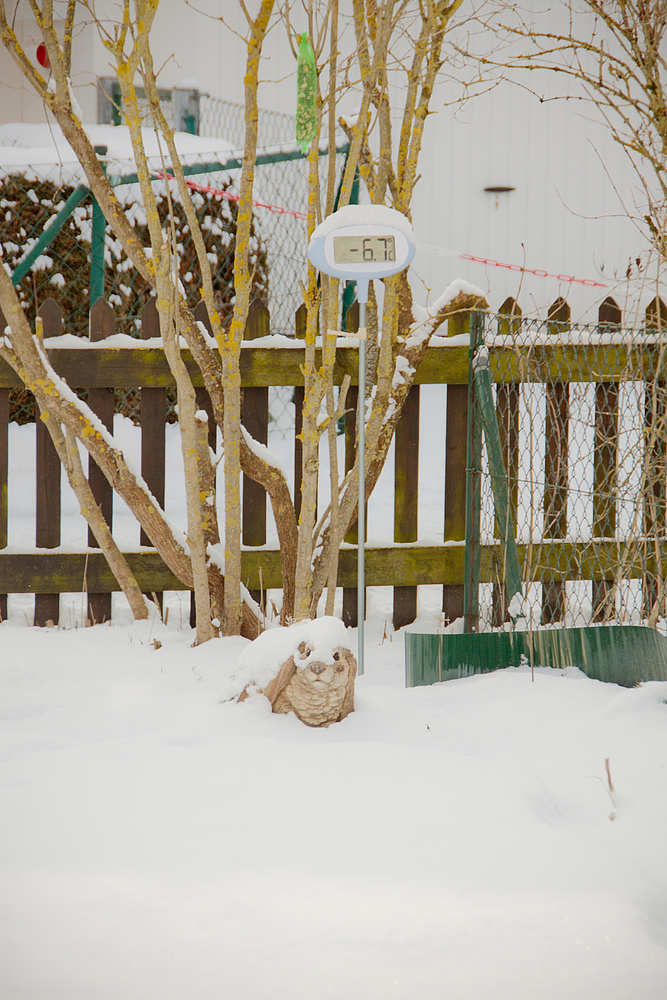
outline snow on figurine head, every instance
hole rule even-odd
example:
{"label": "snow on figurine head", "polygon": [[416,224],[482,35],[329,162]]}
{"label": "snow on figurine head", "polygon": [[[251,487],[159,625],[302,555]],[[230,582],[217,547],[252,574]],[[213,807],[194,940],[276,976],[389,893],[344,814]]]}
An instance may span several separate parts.
{"label": "snow on figurine head", "polygon": [[349,647],[348,631],[339,619],[324,617],[266,631],[247,647],[239,660],[235,678],[245,683],[239,702],[257,692],[269,698],[274,712],[283,714],[294,712],[301,721],[312,727],[325,727],[346,717],[354,708],[354,686],[357,669],[357,662]]}

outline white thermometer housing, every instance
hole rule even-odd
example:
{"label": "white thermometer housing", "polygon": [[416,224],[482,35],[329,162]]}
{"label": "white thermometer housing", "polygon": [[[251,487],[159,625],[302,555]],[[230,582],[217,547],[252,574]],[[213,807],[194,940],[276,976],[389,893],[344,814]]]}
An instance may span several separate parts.
{"label": "white thermometer housing", "polygon": [[314,232],[308,248],[308,257],[313,265],[328,275],[359,282],[359,301],[367,301],[368,282],[373,279],[386,277],[404,270],[412,261],[415,251],[414,237],[408,220],[401,213],[383,206],[348,206],[326,218]]}

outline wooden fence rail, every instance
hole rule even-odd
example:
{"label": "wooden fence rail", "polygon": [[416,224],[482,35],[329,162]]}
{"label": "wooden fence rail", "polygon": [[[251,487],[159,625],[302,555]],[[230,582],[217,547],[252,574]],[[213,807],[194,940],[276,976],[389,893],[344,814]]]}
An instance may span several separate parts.
{"label": "wooden fence rail", "polygon": [[[394,624],[398,627],[415,619],[417,585],[432,584],[443,586],[443,610],[448,620],[461,616],[463,607],[468,347],[461,335],[468,335],[469,314],[459,314],[449,319],[449,344],[442,339],[428,349],[418,371],[395,437],[394,545],[366,549],[366,586],[394,586]],[[0,359],[0,617],[7,617],[7,594],[35,593],[35,624],[58,623],[60,593],[80,592],[85,579],[91,621],[109,619],[111,593],[119,589],[103,558],[89,537],[90,552],[53,552],[60,544],[61,469],[45,427],[37,420],[36,525],[35,552],[8,552],[8,402],[10,389],[21,387],[17,375]],[[141,389],[141,472],[158,501],[164,503],[166,393],[174,384],[162,350],[137,340],[120,347],[104,345],[115,329],[112,307],[100,299],[90,313],[90,340],[76,347],[56,343],[64,328],[58,305],[48,300],[40,309],[51,364],[70,386],[88,389],[89,404],[108,427],[112,422],[114,389]],[[295,340],[288,346],[254,346],[252,341],[269,333],[269,318],[265,307],[256,302],[249,318],[241,360],[245,425],[258,440],[265,442],[268,425],[268,386],[295,387],[297,434],[302,400],[304,349],[298,338],[303,319],[297,315]],[[605,386],[624,380],[631,365],[647,380],[654,374],[651,347],[638,351],[630,344],[544,344],[530,348],[546,374],[545,383],[560,394],[552,409],[561,437],[567,437],[567,385],[560,374],[566,365],[568,381],[597,381],[595,372],[605,371]],[[418,537],[419,385],[447,384],[445,451],[442,473],[445,477],[443,545],[414,544]],[[253,590],[281,588],[280,552],[266,549],[266,497],[256,483],[244,483],[242,576]],[[602,569],[599,558],[588,567],[586,543],[566,542],[560,521],[550,531],[552,541],[531,557],[534,577],[550,588],[550,603],[560,606],[563,584],[575,563],[602,590],[613,577],[613,542]],[[498,402],[505,460],[510,471],[516,464],[516,387],[527,377],[511,347],[493,347],[491,362],[492,377],[504,387]],[[185,589],[150,549],[125,554],[142,590],[148,594]],[[349,624],[356,624],[356,546],[348,540],[341,551],[338,584],[345,589],[344,606]],[[596,462],[613,460],[614,443],[613,399],[597,418],[602,428]],[[356,387],[358,364],[357,347],[341,346],[337,350],[334,380],[339,385],[347,373]],[[553,457],[554,493],[561,511],[567,483],[567,447]],[[111,491],[104,477],[93,466],[90,483],[111,525]],[[199,405],[212,412],[198,368],[186,350],[184,358],[198,392]],[[155,337],[158,330],[155,303],[149,302],[142,313],[142,339]],[[494,545],[484,548],[482,559],[483,580],[493,581]],[[549,318],[562,324],[565,304],[558,299]],[[521,315],[508,299],[503,308],[513,322]],[[545,518],[553,521],[562,516],[546,505]],[[609,524],[609,515],[598,509],[597,519]],[[216,426],[210,419],[212,447],[216,442]],[[200,306],[197,318],[207,323],[206,313]],[[348,422],[348,439],[353,442],[353,423]],[[142,534],[138,544],[146,546],[149,540]],[[295,470],[297,494],[300,470]]]}
{"label": "wooden fence rail", "polygon": [[[7,593],[35,593],[35,624],[57,623],[59,594],[80,591],[85,580],[90,621],[102,621],[110,617],[110,594],[118,588],[100,553],[48,553],[60,544],[61,469],[46,429],[37,420],[37,522],[35,554],[1,552],[7,545],[8,509],[8,391],[22,385],[13,371],[0,360],[0,616],[7,617]],[[90,340],[76,347],[49,344],[47,353],[54,368],[72,387],[87,388],[90,406],[110,427],[114,389],[141,388],[141,473],[158,502],[164,503],[166,392],[175,385],[162,350],[137,340],[122,347],[104,347],[104,341],[114,334],[113,309],[103,300],[98,300],[90,313]],[[261,303],[255,303],[249,316],[241,362],[244,424],[257,440],[266,443],[268,424],[268,386],[295,387],[296,435],[300,430],[305,349],[300,343],[304,316],[296,314],[294,347],[251,347],[252,341],[270,333],[268,313]],[[417,500],[419,383],[467,384],[467,348],[460,346],[432,348],[422,365],[397,433],[395,512],[395,540],[401,543],[413,541],[417,538]],[[397,592],[395,618],[402,625],[416,617],[416,585],[458,579],[458,553],[447,554],[448,570],[443,564],[443,550],[420,546],[417,550],[403,546],[368,550],[367,585],[394,584]],[[282,587],[279,552],[251,549],[266,544],[266,497],[263,488],[244,478],[243,539],[243,576],[252,591]],[[183,589],[155,553],[127,553],[142,591],[160,596],[164,590]],[[347,622],[356,624],[356,552],[353,544],[342,553],[338,581],[344,588]],[[338,348],[334,380],[339,385],[347,373],[354,384],[348,402],[353,407],[359,360],[355,346]],[[211,446],[215,447],[216,428],[199,369],[186,350],[184,358],[198,392],[198,405],[210,411]],[[63,331],[61,312],[51,299],[40,308],[45,337],[56,339]],[[111,524],[111,490],[93,464],[90,483]],[[158,318],[152,300],[142,312],[142,340],[158,336]],[[456,317],[449,328],[452,335],[466,331],[467,317]],[[300,474],[298,438],[295,449],[295,492],[298,502]],[[204,305],[197,309],[197,319],[209,324]],[[353,450],[354,423],[346,431]],[[139,544],[150,544],[142,530]]]}

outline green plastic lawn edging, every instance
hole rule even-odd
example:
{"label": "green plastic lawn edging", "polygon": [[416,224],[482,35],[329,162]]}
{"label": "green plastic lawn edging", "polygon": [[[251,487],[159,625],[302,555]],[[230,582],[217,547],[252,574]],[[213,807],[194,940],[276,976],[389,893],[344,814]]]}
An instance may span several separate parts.
{"label": "green plastic lawn edging", "polygon": [[530,665],[556,668],[577,667],[590,678],[630,687],[645,681],[667,681],[667,638],[650,628],[641,626],[601,626],[581,628],[546,629],[525,631],[455,634],[439,634],[405,633],[406,687],[422,686],[510,667]]}

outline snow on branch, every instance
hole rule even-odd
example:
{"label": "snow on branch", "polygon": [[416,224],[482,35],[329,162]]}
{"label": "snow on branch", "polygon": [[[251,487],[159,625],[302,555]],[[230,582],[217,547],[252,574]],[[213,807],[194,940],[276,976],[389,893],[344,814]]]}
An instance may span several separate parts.
{"label": "snow on branch", "polygon": [[427,307],[413,306],[413,313],[415,320],[411,327],[405,343],[406,348],[411,349],[417,347],[433,334],[443,321],[456,299],[462,296],[479,299],[484,299],[484,293],[476,286],[462,279],[455,279],[446,288],[433,304]]}
{"label": "snow on branch", "polygon": [[267,465],[275,469],[280,472],[284,479],[287,480],[287,475],[278,457],[264,445],[251,436],[245,427],[241,424],[240,429],[245,442],[250,450]]}

